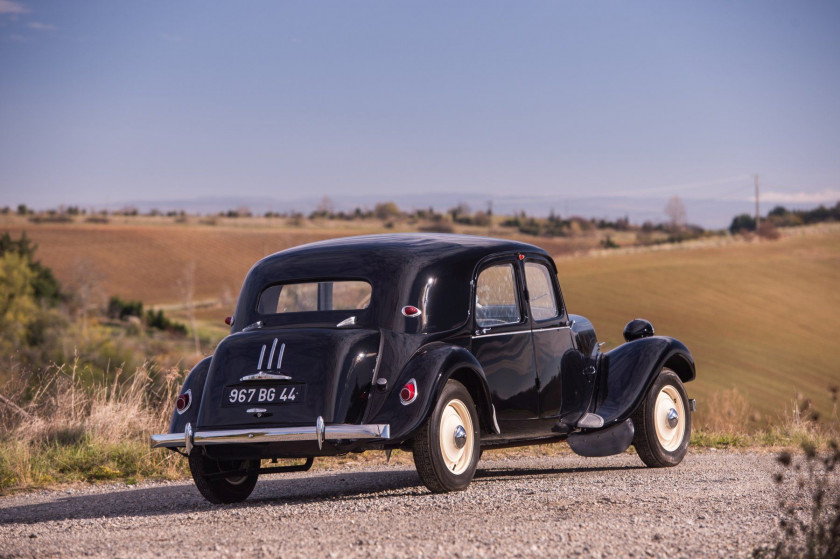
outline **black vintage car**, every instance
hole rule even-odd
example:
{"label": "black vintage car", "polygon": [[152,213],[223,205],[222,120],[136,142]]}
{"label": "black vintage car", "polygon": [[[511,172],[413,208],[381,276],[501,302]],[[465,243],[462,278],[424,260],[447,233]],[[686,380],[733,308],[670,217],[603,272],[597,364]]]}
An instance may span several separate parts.
{"label": "black vintage car", "polygon": [[[683,383],[695,379],[695,366],[689,350],[677,339],[655,336],[651,323],[636,318],[623,330],[626,343],[602,354],[591,322],[580,316],[568,314],[558,284],[555,263],[543,249],[515,241],[456,235],[397,234],[354,237],[319,242],[285,250],[258,261],[245,278],[231,324],[231,334],[185,378],[167,434],[152,435],[152,445],[185,453],[198,490],[212,503],[228,503],[247,499],[261,473],[307,470],[315,457],[371,450],[410,449],[422,482],[433,492],[464,490],[472,480],[482,449],[566,440],[574,451],[585,456],[605,456],[625,451],[632,444],[648,467],[677,466],[687,452],[694,401],[688,399]],[[301,466],[274,466],[262,461],[280,458],[307,459]]]}

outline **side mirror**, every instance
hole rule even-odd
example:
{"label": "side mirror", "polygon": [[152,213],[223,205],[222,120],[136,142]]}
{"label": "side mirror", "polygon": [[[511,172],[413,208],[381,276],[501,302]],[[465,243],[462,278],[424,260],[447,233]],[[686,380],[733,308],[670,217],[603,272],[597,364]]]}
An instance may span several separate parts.
{"label": "side mirror", "polygon": [[623,331],[624,338],[627,342],[646,337],[654,336],[654,329],[652,325],[648,320],[642,319],[634,319],[627,323]]}

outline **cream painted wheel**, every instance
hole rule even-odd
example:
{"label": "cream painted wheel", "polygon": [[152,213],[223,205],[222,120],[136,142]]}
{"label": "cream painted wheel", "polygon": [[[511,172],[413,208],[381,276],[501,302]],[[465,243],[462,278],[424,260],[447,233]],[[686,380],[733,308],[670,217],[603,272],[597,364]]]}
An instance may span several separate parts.
{"label": "cream painted wheel", "polygon": [[674,386],[666,385],[658,393],[654,407],[654,423],[657,439],[665,451],[672,452],[681,446],[685,431],[685,408],[682,398]]}
{"label": "cream painted wheel", "polygon": [[439,493],[464,490],[473,479],[481,450],[480,445],[479,419],[473,398],[464,385],[457,381],[450,379],[445,384],[428,418],[414,433],[412,447],[415,466],[422,481],[432,492]]}
{"label": "cream painted wheel", "polygon": [[456,475],[462,474],[470,465],[474,444],[473,428],[472,419],[466,405],[460,399],[454,399],[448,402],[441,415],[439,431],[440,446],[443,461],[448,471]]}
{"label": "cream painted wheel", "polygon": [[639,456],[645,464],[651,467],[669,467],[678,465],[687,454],[691,431],[691,416],[688,407],[688,399],[683,383],[675,372],[668,368],[663,368],[643,399],[641,404],[633,415],[632,420],[635,430],[633,444]]}

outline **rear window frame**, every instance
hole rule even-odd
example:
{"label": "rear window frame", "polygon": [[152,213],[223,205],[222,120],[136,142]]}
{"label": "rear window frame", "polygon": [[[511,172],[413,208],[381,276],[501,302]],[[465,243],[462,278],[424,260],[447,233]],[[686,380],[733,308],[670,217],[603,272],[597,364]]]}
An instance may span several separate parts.
{"label": "rear window frame", "polygon": [[[327,277],[325,278],[307,278],[273,282],[266,285],[259,291],[252,307],[256,316],[271,319],[281,319],[285,317],[307,317],[318,318],[313,322],[329,322],[334,317],[347,317],[355,315],[360,318],[370,312],[374,301],[374,287],[370,279],[358,277]],[[264,313],[260,312],[260,302],[265,292],[274,287],[279,286],[326,283],[329,282],[335,283],[350,282],[360,282],[366,284],[370,290],[370,300],[365,308],[349,309],[311,310],[301,311]]]}

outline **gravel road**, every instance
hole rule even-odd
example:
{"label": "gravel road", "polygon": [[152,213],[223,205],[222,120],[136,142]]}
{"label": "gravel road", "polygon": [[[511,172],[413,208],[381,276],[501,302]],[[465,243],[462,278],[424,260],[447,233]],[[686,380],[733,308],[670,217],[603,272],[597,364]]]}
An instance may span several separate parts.
{"label": "gravel road", "polygon": [[248,502],[218,507],[205,502],[190,482],[87,486],[72,490],[44,491],[0,498],[0,557],[88,556],[129,557],[165,555],[259,557],[533,557],[558,556],[615,557],[728,557],[744,555],[773,536],[779,490],[770,477],[777,469],[772,452],[693,451],[676,469],[647,469],[633,453],[592,460],[569,454],[484,459],[468,491],[442,495],[429,494],[410,465],[363,466],[263,477]]}

